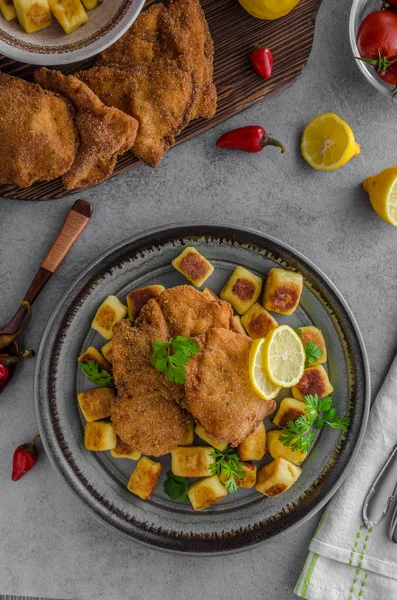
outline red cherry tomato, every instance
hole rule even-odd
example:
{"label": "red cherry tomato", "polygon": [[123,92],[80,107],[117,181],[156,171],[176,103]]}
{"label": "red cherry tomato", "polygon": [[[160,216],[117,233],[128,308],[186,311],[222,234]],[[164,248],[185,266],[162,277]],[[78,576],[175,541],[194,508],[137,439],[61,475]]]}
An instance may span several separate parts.
{"label": "red cherry tomato", "polygon": [[381,78],[385,82],[395,86],[397,85],[397,62],[390,65],[382,75],[382,71],[378,71],[378,74]]}
{"label": "red cherry tomato", "polygon": [[397,0],[388,0],[388,4],[391,6],[397,7]]}
{"label": "red cherry tomato", "polygon": [[[397,16],[394,12],[386,11],[376,11],[369,14],[361,23],[357,35],[357,44],[361,57],[369,59],[377,60],[383,57],[389,60],[393,59],[397,54]],[[397,6],[397,0],[395,1]]]}

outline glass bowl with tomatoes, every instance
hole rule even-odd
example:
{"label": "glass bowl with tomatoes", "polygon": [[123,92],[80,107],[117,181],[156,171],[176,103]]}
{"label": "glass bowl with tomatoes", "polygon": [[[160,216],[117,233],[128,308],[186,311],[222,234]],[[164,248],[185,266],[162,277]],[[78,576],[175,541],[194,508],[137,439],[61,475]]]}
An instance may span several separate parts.
{"label": "glass bowl with tomatoes", "polygon": [[397,95],[397,0],[353,0],[350,17],[349,30],[351,47],[358,66],[365,77],[378,91],[390,98]]}

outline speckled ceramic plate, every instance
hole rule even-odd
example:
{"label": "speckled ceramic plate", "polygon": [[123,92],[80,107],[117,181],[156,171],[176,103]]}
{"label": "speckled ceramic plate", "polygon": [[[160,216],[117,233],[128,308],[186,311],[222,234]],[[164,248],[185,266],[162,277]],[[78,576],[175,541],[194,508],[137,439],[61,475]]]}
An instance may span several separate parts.
{"label": "speckled ceramic plate", "polygon": [[0,16],[0,54],[21,62],[38,65],[63,65],[87,59],[102,51],[117,40],[132,24],[142,9],[145,0],[106,0],[93,10],[87,11],[89,21],[67,36],[54,18],[51,26],[31,34],[25,33],[16,19],[8,22]]}
{"label": "speckled ceramic plate", "polygon": [[[49,457],[57,471],[80,500],[99,520],[134,539],[162,549],[194,553],[217,553],[243,549],[293,529],[320,509],[338,488],[357,454],[365,428],[369,406],[369,377],[367,359],[361,336],[350,310],[333,285],[311,262],[281,242],[255,231],[225,226],[180,224],[153,230],[124,241],[101,256],[83,271],[59,302],[46,327],[37,361],[35,380],[35,401],[41,436]],[[297,270],[304,275],[304,288],[300,305],[292,317],[278,319],[294,326],[314,324],[324,332],[329,358],[327,366],[335,391],[333,395],[338,411],[351,416],[351,426],[346,434],[329,428],[321,432],[313,449],[303,465],[302,475],[291,489],[277,498],[266,498],[254,490],[241,490],[206,511],[196,512],[187,504],[171,501],[162,491],[162,480],[149,501],[142,501],[126,490],[126,483],[136,463],[127,459],[112,459],[109,452],[93,453],[86,450],[83,443],[84,422],[78,408],[77,392],[90,387],[76,363],[77,356],[89,345],[101,347],[105,341],[90,328],[91,321],[102,300],[111,293],[123,298],[133,288],[155,283],[169,287],[187,282],[171,265],[171,260],[187,245],[193,245],[213,263],[215,271],[207,285],[218,292],[237,264],[242,265],[261,276],[274,266]],[[166,471],[169,466],[169,455],[161,459]]]}

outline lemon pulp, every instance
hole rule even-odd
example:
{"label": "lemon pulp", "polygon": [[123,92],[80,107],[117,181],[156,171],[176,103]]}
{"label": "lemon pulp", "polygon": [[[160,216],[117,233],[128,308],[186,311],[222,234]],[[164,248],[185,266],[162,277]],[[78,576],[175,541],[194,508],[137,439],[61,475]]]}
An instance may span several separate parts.
{"label": "lemon pulp", "polygon": [[270,400],[276,397],[282,388],[274,384],[267,375],[264,363],[263,350],[264,338],[254,339],[251,348],[249,358],[249,372],[252,384],[258,396],[265,400]]}
{"label": "lemon pulp", "polygon": [[363,183],[364,189],[368,192],[372,206],[378,215],[387,222],[397,227],[397,167],[390,167],[382,172],[366,179]]}
{"label": "lemon pulp", "polygon": [[353,132],[349,125],[339,117],[332,113],[323,113],[314,118],[306,127],[304,131],[301,143],[301,148],[302,154],[306,161],[314,168],[318,170],[334,170],[346,164],[353,156],[357,156],[361,151],[360,146],[356,143]]}
{"label": "lemon pulp", "polygon": [[297,384],[303,375],[306,357],[304,348],[301,340],[295,331],[289,325],[281,325],[270,331],[265,339],[262,351],[266,373],[273,384],[283,387],[291,387]]}

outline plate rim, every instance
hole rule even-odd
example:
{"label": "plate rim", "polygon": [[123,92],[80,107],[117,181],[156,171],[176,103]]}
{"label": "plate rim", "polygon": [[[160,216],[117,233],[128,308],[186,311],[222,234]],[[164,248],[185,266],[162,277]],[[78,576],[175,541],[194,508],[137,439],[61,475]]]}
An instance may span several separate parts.
{"label": "plate rim", "polygon": [[[133,541],[159,551],[195,556],[212,556],[228,554],[249,550],[267,542],[273,541],[296,530],[321,510],[330,500],[343,483],[354,464],[361,447],[368,421],[371,397],[371,383],[369,362],[363,338],[355,317],[344,297],[324,272],[309,259],[288,244],[271,235],[249,227],[243,227],[232,222],[222,223],[216,222],[210,223],[197,220],[186,222],[176,222],[144,230],[126,238],[104,251],[82,270],[67,288],[57,302],[48,320],[42,336],[36,362],[34,378],[34,401],[36,416],[43,445],[50,462],[64,483],[90,514],[108,528],[121,534]],[[307,265],[324,280],[341,304],[349,320],[359,345],[359,354],[363,364],[364,376],[364,402],[362,408],[361,427],[358,433],[351,453],[342,472],[321,500],[295,523],[287,525],[284,529],[264,539],[256,539],[238,546],[216,550],[190,550],[187,546],[182,550],[171,547],[170,543],[166,546],[136,537],[122,530],[117,525],[106,520],[87,503],[73,484],[62,471],[62,467],[52,454],[46,438],[46,431],[42,421],[40,410],[40,387],[41,365],[45,349],[45,344],[54,322],[58,316],[58,312],[64,301],[78,286],[88,273],[106,258],[132,243],[136,244],[152,236],[166,233],[170,239],[183,235],[178,230],[191,229],[191,234],[184,233],[185,238],[189,235],[198,237],[208,235],[223,237],[218,231],[226,231],[257,236],[282,248]],[[206,233],[192,230],[196,228],[206,230]],[[154,239],[151,245],[155,245]]]}

